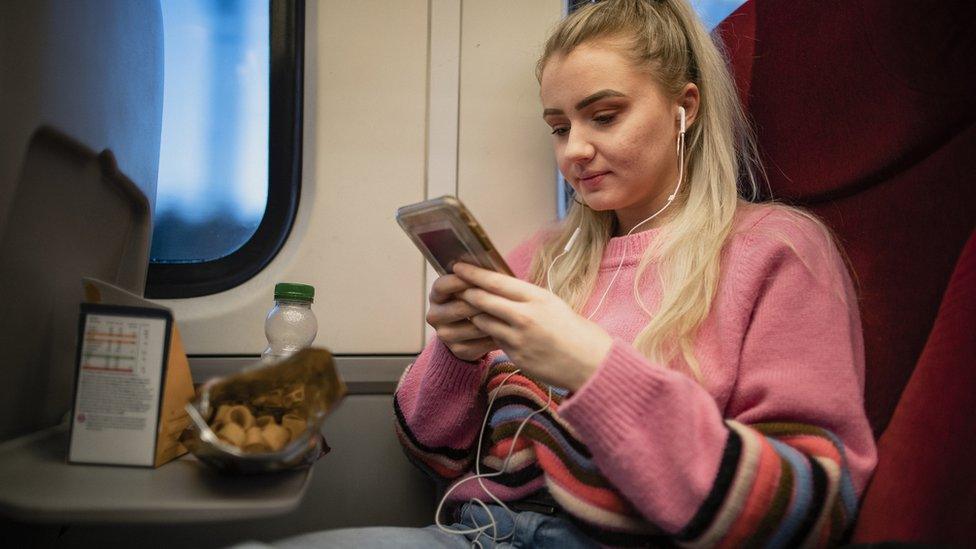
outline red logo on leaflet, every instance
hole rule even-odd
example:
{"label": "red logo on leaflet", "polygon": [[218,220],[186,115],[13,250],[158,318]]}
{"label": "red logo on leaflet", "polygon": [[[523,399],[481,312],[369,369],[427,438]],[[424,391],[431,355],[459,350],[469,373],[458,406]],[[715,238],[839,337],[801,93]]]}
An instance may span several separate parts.
{"label": "red logo on leaflet", "polygon": [[77,420],[80,423],[84,423],[86,420],[87,419],[85,414],[83,413],[82,413],[78,415]]}

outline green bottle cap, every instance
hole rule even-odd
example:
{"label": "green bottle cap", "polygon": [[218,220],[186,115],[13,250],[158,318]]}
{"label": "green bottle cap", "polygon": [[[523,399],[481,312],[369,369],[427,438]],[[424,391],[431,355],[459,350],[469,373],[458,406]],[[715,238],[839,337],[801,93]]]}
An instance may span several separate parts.
{"label": "green bottle cap", "polygon": [[282,299],[291,300],[312,302],[314,297],[314,287],[310,285],[295,283],[279,283],[275,285],[274,294],[274,300]]}

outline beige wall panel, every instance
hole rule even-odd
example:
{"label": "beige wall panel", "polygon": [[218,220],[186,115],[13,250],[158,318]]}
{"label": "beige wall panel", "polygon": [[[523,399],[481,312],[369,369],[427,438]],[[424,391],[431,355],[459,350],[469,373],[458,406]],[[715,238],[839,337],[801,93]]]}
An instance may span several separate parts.
{"label": "beige wall panel", "polygon": [[461,0],[430,0],[429,112],[428,121],[428,135],[427,198],[433,198],[457,192],[457,161],[458,117],[461,19]]}
{"label": "beige wall panel", "polygon": [[489,2],[468,0],[462,6],[458,182],[458,194],[483,224],[496,246],[507,252],[543,224],[556,216],[556,169],[547,128],[541,117],[542,110],[533,69],[548,32],[561,17],[563,0],[497,0]]}
{"label": "beige wall panel", "polygon": [[424,262],[397,225],[393,217],[397,206],[424,199],[425,163],[428,21],[427,0],[324,1],[307,3],[306,28],[306,86],[303,183],[301,202],[293,231],[281,252],[262,273],[237,288],[207,298],[164,301],[175,309],[190,354],[258,354],[266,344],[263,325],[276,281],[308,282],[316,287],[314,310],[320,323],[316,343],[338,353],[406,353],[419,351],[423,322]]}

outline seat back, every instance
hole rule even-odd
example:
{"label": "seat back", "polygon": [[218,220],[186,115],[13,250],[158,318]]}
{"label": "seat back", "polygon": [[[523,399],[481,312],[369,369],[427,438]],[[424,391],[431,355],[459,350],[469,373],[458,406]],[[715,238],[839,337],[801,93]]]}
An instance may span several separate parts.
{"label": "seat back", "polygon": [[31,138],[9,213],[0,230],[0,345],[5,359],[0,367],[0,386],[12,388],[0,402],[0,441],[56,424],[71,405],[78,326],[79,305],[83,296],[81,279],[85,276],[100,279],[141,295],[144,288],[147,269],[151,219],[148,201],[138,187],[117,169],[113,154],[106,150],[99,154],[57,131],[43,126]]}
{"label": "seat back", "polygon": [[876,437],[883,432],[927,340],[951,272],[976,221],[976,79],[963,76],[976,74],[976,34],[968,28],[976,17],[976,3],[960,0],[927,3],[922,15],[917,4],[879,0],[796,0],[789,2],[747,2],[723,22],[718,32],[727,46],[742,101],[754,123],[773,198],[810,209],[829,225],[849,258],[860,292],[866,359],[866,407]]}
{"label": "seat back", "polygon": [[880,465],[866,492],[854,540],[915,540],[970,544],[974,534],[964,531],[976,522],[976,488],[973,408],[976,385],[972,298],[975,274],[973,242],[961,253],[976,224],[976,81],[976,35],[971,27],[976,17],[976,3],[965,0],[919,3],[878,0],[796,0],[789,2],[750,1],[723,21],[717,32],[727,46],[741,99],[755,127],[769,183],[766,195],[814,211],[829,225],[848,258],[858,287],[865,342],[866,375],[865,406],[879,446]]}

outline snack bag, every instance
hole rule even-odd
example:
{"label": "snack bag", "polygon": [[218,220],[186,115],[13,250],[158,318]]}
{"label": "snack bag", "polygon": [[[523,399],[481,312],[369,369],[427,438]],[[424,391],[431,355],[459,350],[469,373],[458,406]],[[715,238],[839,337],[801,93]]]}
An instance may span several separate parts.
{"label": "snack bag", "polygon": [[211,379],[202,386],[196,399],[186,406],[192,425],[181,435],[181,442],[200,460],[222,471],[237,473],[257,473],[307,467],[330,450],[319,432],[324,419],[346,395],[346,386],[337,373],[332,355],[325,349],[307,348],[280,362],[255,368],[227,377]]}

